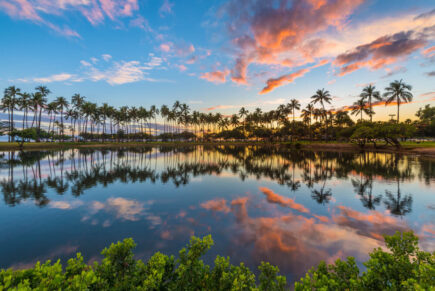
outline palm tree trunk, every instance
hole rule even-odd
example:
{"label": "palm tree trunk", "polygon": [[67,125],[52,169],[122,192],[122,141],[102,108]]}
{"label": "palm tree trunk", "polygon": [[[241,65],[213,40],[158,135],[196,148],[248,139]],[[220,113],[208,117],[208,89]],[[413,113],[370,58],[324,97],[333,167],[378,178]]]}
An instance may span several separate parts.
{"label": "palm tree trunk", "polygon": [[397,123],[399,123],[399,113],[400,103],[400,99],[398,99],[397,104]]}
{"label": "palm tree trunk", "polygon": [[[14,129],[14,124],[13,113],[14,115],[13,110],[13,106],[12,104],[11,111],[11,131],[15,130]],[[14,142],[15,138],[16,137],[12,136],[12,142]]]}

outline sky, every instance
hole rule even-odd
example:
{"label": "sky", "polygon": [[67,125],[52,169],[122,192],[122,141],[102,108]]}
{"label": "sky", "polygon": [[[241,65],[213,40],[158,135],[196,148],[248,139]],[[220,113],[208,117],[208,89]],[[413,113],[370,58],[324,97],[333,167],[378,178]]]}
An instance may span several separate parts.
{"label": "sky", "polygon": [[[114,106],[132,106],[171,105],[177,100],[186,103],[194,110],[232,114],[244,105],[249,111],[259,107],[266,111],[295,98],[305,107],[317,89],[327,88],[333,97],[331,108],[339,109],[356,101],[363,87],[373,83],[382,93],[389,82],[402,79],[413,86],[414,102],[401,106],[401,118],[414,118],[415,111],[426,104],[435,105],[435,0],[296,0],[292,1],[252,0],[213,1],[208,0],[0,0],[0,89],[13,85],[31,93],[37,85],[45,85],[52,91],[49,100],[59,96],[70,97],[76,92],[86,96],[89,101],[100,103],[106,102]],[[389,119],[388,115],[396,113],[395,106],[381,106],[375,108],[374,120]]]}

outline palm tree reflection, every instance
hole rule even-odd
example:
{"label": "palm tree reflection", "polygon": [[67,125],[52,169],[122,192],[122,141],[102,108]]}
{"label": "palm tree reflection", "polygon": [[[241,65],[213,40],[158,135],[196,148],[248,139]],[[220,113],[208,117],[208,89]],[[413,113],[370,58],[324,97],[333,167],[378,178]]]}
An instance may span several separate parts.
{"label": "palm tree reflection", "polygon": [[[49,201],[47,194],[49,188],[60,196],[68,192],[77,197],[83,195],[87,190],[97,186],[107,187],[115,182],[126,183],[171,183],[177,187],[181,187],[190,183],[193,178],[206,175],[220,175],[226,171],[243,180],[253,178],[259,180],[270,179],[294,192],[299,191],[303,183],[310,189],[312,199],[323,206],[332,199],[332,189],[325,186],[332,178],[345,180],[350,176],[353,187],[364,207],[372,210],[381,203],[382,196],[373,194],[374,179],[397,180],[398,189],[395,195],[387,190],[384,205],[393,215],[404,215],[412,210],[412,197],[400,195],[400,182],[413,179],[413,170],[411,165],[416,165],[415,160],[411,163],[409,159],[399,155],[366,153],[344,153],[300,151],[285,147],[265,146],[210,146],[121,148],[113,149],[85,149],[62,151],[47,151],[11,152],[0,154],[0,168],[8,171],[1,174],[0,187],[6,204],[12,206],[19,204],[22,200],[33,199],[38,206],[48,205]],[[426,183],[430,183],[430,179],[434,174],[432,162],[424,161],[424,165],[419,168],[419,177],[424,177]]]}

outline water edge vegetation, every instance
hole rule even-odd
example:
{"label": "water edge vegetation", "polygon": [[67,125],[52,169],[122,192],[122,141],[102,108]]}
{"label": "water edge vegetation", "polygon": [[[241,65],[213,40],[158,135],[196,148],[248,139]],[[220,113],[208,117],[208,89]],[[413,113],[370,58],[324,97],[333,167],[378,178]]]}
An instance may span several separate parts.
{"label": "water edge vegetation", "polygon": [[[54,263],[48,261],[42,264],[38,262],[34,267],[22,270],[0,270],[0,290],[200,290],[289,290],[285,277],[279,274],[279,268],[263,261],[258,268],[258,277],[241,262],[239,266],[230,264],[230,258],[217,256],[212,267],[204,262],[201,258],[214,244],[210,235],[202,238],[192,237],[188,245],[179,251],[178,258],[157,252],[146,262],[134,258],[133,250],[137,244],[130,238],[112,244],[100,253],[105,257],[101,262],[95,262],[91,265],[86,264],[82,255],[78,252],[75,258],[69,259],[64,269],[59,259]],[[365,270],[361,272],[352,256],[344,260],[338,259],[332,264],[321,263],[306,273],[294,286],[294,290],[431,290],[435,284],[435,252],[431,253],[420,250],[418,246],[418,237],[412,232],[397,233],[391,236],[384,236],[388,252],[378,247],[369,254],[370,258],[364,264]]]}

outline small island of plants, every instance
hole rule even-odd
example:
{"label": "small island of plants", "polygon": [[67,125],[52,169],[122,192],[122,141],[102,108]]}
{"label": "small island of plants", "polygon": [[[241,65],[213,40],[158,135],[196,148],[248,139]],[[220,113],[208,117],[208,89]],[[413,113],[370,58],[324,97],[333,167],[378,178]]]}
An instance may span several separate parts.
{"label": "small island of plants", "polygon": [[[136,246],[133,239],[129,238],[105,248],[102,252],[104,259],[91,265],[85,264],[83,256],[79,253],[68,261],[64,269],[59,260],[54,264],[49,261],[43,264],[38,262],[33,268],[22,270],[0,270],[0,290],[268,290],[289,290],[286,278],[279,274],[279,268],[263,261],[258,268],[258,277],[242,263],[238,266],[230,264],[230,258],[217,256],[213,266],[205,264],[201,258],[214,244],[210,235],[201,238],[192,237],[189,244],[179,252],[178,258],[157,252],[146,262],[134,258],[133,250]],[[350,257],[345,260],[336,260],[334,264],[328,265],[324,262],[313,268],[293,286],[295,290],[433,290],[435,283],[435,252],[431,253],[420,250],[418,246],[418,238],[411,232],[397,233],[392,236],[384,236],[387,251],[377,247],[369,254],[370,258],[364,264],[366,270],[359,270],[354,258]]]}

